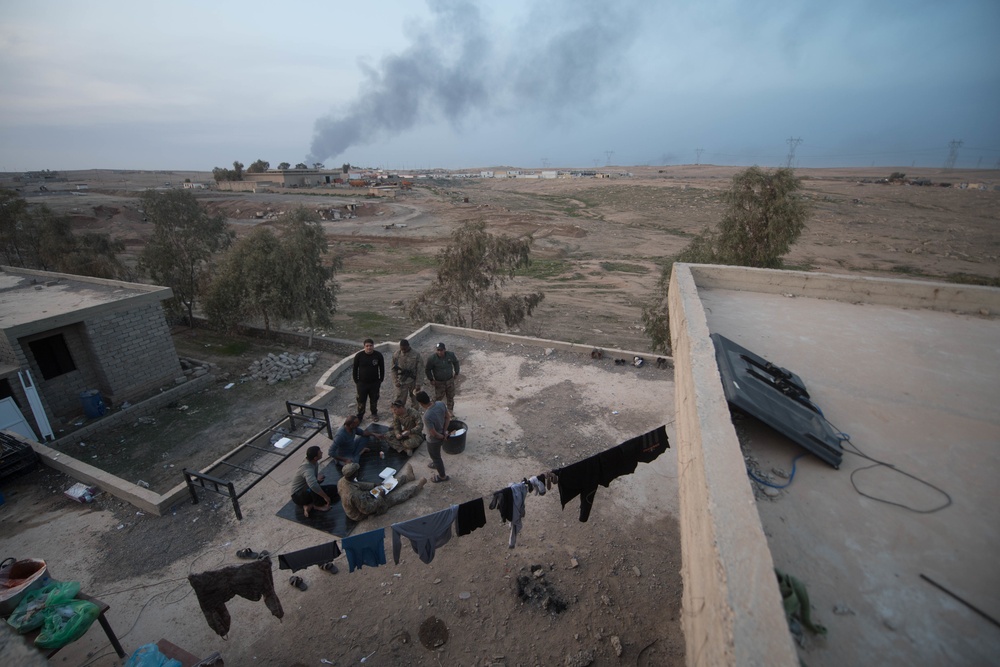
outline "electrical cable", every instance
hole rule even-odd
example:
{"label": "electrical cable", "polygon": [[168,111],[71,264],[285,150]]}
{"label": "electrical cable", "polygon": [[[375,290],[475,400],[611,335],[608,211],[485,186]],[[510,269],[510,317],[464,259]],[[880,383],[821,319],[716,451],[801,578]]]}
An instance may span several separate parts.
{"label": "electrical cable", "polygon": [[792,469],[787,483],[781,485],[777,485],[761,479],[756,476],[748,468],[747,473],[752,479],[760,484],[777,489],[783,489],[791,485],[795,477],[797,461],[808,453],[802,453],[792,459]]}
{"label": "electrical cable", "polygon": [[[841,441],[852,448],[844,451],[872,462],[872,465],[857,468],[851,472],[850,479],[852,485],[857,493],[866,498],[905,509],[918,514],[931,514],[944,509],[951,505],[953,501],[951,496],[941,488],[929,482],[903,470],[890,463],[876,459],[864,453],[851,440],[850,436],[839,429],[823,416],[824,421],[836,432]],[[864,492],[859,488],[855,478],[856,474],[863,471],[883,466],[930,488],[944,496],[945,502],[939,506],[925,510],[915,508],[911,506],[875,496]]]}

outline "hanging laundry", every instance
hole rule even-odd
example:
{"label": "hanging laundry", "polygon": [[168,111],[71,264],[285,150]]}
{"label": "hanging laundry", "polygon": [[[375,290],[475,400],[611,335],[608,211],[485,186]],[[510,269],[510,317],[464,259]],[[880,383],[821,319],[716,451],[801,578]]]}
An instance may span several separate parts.
{"label": "hanging laundry", "polygon": [[252,601],[258,601],[263,596],[267,607],[275,617],[281,619],[284,615],[282,607],[274,589],[270,558],[264,558],[246,564],[226,567],[222,569],[189,575],[188,580],[195,592],[201,608],[209,625],[216,633],[225,638],[230,629],[231,617],[226,606],[228,601],[237,595]]}
{"label": "hanging laundry", "polygon": [[505,523],[512,520],[513,500],[512,491],[508,486],[494,493],[490,505],[490,510],[496,510],[500,513],[501,523]]}
{"label": "hanging laundry", "polygon": [[670,447],[664,425],[591,457],[557,470],[560,499],[563,507],[577,495],[581,496],[580,521],[587,522],[592,507],[598,485],[608,486],[615,479],[620,476],[633,473],[639,462],[649,463]]}
{"label": "hanging laundry", "polygon": [[414,551],[423,563],[429,563],[433,560],[436,548],[442,546],[450,540],[452,533],[452,526],[458,511],[458,505],[452,505],[450,508],[408,521],[392,524],[392,542],[393,562],[398,565],[401,549],[401,537],[408,538]]}
{"label": "hanging laundry", "polygon": [[333,560],[338,557],[341,553],[336,541],[325,544],[285,554],[278,555],[279,569],[289,569],[294,572],[312,565],[322,564]]}
{"label": "hanging laundry", "polygon": [[350,573],[365,566],[376,567],[387,563],[384,546],[385,532],[384,527],[358,535],[346,537],[341,540],[341,546],[347,557]]}
{"label": "hanging laundry", "polygon": [[456,517],[455,526],[457,535],[462,536],[466,535],[477,529],[486,526],[485,503],[481,497],[466,502],[459,505]]}
{"label": "hanging laundry", "polygon": [[536,495],[543,496],[546,492],[545,475],[544,473],[538,476],[534,476],[524,481],[528,486],[528,492],[538,494]]}
{"label": "hanging laundry", "polygon": [[527,485],[524,483],[516,483],[509,485],[512,494],[512,510],[511,529],[509,541],[509,548],[515,548],[517,535],[520,531],[522,526],[522,520],[525,515],[525,498],[527,491]]}
{"label": "hanging laundry", "polygon": [[588,520],[597,488],[600,482],[600,463],[596,455],[569,465],[556,471],[558,478],[558,485],[561,505],[564,509],[566,504],[578,496],[581,496],[581,502],[579,520],[584,523]]}

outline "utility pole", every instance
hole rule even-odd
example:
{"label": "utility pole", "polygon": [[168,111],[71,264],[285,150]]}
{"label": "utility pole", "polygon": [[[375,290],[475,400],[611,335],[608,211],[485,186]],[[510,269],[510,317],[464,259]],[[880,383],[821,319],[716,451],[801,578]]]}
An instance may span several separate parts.
{"label": "utility pole", "polygon": [[549,165],[549,161],[548,158],[543,157],[541,160],[543,169],[547,169]]}
{"label": "utility pole", "polygon": [[614,154],[614,150],[607,150],[605,152],[607,160],[606,162],[606,166],[610,166],[611,164],[611,159]]}
{"label": "utility pole", "polygon": [[789,146],[789,151],[787,157],[786,168],[792,168],[794,162],[796,147],[802,142],[802,138],[790,138],[785,141]]}
{"label": "utility pole", "polygon": [[957,160],[959,150],[965,141],[962,140],[952,140],[949,144],[949,154],[944,166],[944,169],[949,170],[953,169]]}
{"label": "utility pole", "polygon": [[696,156],[696,165],[700,165],[700,160],[701,156],[704,151],[705,150],[701,148],[697,148],[696,150],[695,148]]}

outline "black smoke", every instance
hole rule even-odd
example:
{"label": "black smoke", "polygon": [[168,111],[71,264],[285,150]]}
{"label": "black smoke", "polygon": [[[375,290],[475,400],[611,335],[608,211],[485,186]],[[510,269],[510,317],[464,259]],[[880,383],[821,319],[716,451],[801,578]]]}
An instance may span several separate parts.
{"label": "black smoke", "polygon": [[574,113],[587,113],[593,104],[627,82],[626,56],[642,22],[642,14],[634,1],[614,2],[551,0],[537,5],[529,15],[515,25],[500,26],[487,23],[477,4],[466,0],[430,0],[431,23],[414,29],[408,46],[403,52],[385,57],[377,68],[366,67],[359,97],[347,105],[346,111],[317,119],[308,162],[322,162],[343,154],[347,149],[411,129],[423,122],[444,118],[458,127],[474,113],[508,113],[515,110],[545,113],[555,119]]}

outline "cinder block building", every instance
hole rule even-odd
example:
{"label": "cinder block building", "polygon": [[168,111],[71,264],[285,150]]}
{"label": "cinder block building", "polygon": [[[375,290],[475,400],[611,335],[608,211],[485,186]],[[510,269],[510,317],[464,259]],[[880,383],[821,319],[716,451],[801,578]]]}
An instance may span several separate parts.
{"label": "cinder block building", "polygon": [[[108,406],[136,400],[164,385],[173,385],[183,374],[161,303],[173,296],[170,288],[2,266],[0,270],[0,402],[14,403],[35,431],[41,436],[39,408],[49,422],[61,423],[85,413],[81,394],[97,390]],[[38,400],[33,403],[31,386],[37,390]]]}

